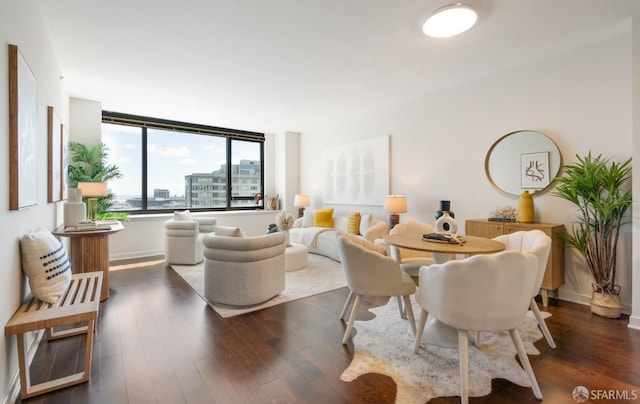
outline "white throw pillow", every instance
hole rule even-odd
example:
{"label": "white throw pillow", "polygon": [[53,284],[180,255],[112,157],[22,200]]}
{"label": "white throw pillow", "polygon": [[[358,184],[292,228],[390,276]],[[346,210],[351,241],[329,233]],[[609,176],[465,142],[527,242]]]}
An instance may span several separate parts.
{"label": "white throw pillow", "polygon": [[214,231],[215,235],[233,237],[245,237],[245,233],[243,232],[241,228],[237,227],[219,226],[214,226]]}
{"label": "white throw pillow", "polygon": [[173,216],[173,220],[176,221],[192,221],[193,219],[191,214],[189,210],[184,210],[186,211],[175,211]]}
{"label": "white throw pillow", "polygon": [[302,224],[301,227],[305,228],[314,226],[315,216],[315,211],[311,211],[310,209],[305,209],[303,216]]}
{"label": "white throw pillow", "polygon": [[68,287],[71,279],[71,264],[64,246],[47,229],[39,228],[33,232],[25,234],[20,241],[23,270],[28,277],[32,294],[41,301],[49,303],[54,303],[61,297]]}
{"label": "white throw pillow", "polygon": [[361,218],[359,230],[359,234],[364,236],[366,232],[369,227],[374,223],[374,219],[372,214],[364,213],[362,215],[361,213]]}

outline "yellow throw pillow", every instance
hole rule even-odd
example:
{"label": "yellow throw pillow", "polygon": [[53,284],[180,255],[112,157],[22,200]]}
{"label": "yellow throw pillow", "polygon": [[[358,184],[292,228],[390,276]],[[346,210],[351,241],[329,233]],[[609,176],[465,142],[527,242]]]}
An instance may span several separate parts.
{"label": "yellow throw pillow", "polygon": [[360,212],[351,212],[348,217],[347,228],[347,232],[350,234],[358,235],[359,234],[359,230],[361,217]]}
{"label": "yellow throw pillow", "polygon": [[314,223],[314,227],[322,227],[333,228],[333,222],[332,218],[334,209],[330,208],[331,209],[326,209],[316,210],[315,214]]}

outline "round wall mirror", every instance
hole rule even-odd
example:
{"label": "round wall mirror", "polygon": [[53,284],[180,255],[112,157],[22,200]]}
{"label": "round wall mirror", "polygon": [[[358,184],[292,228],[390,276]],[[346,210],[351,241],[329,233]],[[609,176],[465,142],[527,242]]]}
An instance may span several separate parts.
{"label": "round wall mirror", "polygon": [[488,151],[485,161],[485,172],[491,184],[500,191],[512,195],[520,195],[523,191],[527,190],[532,194],[542,191],[552,185],[554,179],[559,173],[562,163],[560,151],[556,144],[550,137],[543,133],[529,130],[523,130],[510,133],[497,140]]}

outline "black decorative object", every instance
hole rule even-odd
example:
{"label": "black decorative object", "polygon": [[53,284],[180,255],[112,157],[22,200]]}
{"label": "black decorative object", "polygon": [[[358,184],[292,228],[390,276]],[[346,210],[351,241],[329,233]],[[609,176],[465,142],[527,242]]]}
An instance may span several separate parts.
{"label": "black decorative object", "polygon": [[440,203],[440,208],[437,212],[436,210],[435,216],[436,220],[443,216],[444,212],[448,212],[450,217],[454,218],[455,217],[454,213],[450,210],[450,206],[451,204],[449,200],[441,200]]}

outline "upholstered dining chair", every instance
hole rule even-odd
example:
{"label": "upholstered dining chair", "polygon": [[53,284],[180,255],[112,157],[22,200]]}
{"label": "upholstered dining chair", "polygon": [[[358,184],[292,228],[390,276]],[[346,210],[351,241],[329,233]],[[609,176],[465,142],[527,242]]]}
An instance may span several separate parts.
{"label": "upholstered dining chair", "polygon": [[[383,246],[370,241],[361,237],[356,236],[352,234],[341,232],[343,231],[338,231],[335,236],[345,236],[353,243],[371,251],[379,253],[383,255],[387,255],[387,249]],[[355,296],[350,289],[348,297],[346,301],[340,314],[340,319],[344,319],[346,315],[352,307],[355,299]],[[397,297],[399,309],[402,317],[406,318],[403,312],[402,303],[402,299],[399,297]],[[336,247],[336,254],[337,252],[337,245]]]}
{"label": "upholstered dining chair", "polygon": [[414,345],[414,352],[418,352],[428,313],[446,325],[457,329],[460,364],[460,394],[462,403],[468,403],[468,344],[469,332],[491,332],[508,331],[518,354],[521,364],[529,378],[535,397],[542,400],[542,395],[517,328],[525,320],[528,310],[531,289],[535,286],[537,274],[537,259],[535,255],[513,251],[506,251],[494,254],[477,255],[461,260],[454,260],[421,268],[419,274],[419,287],[415,296],[417,303],[422,307]]}
{"label": "upholstered dining chair", "polygon": [[520,231],[496,237],[494,240],[502,242],[507,246],[507,250],[511,250],[532,253],[538,258],[538,271],[535,285],[531,295],[530,308],[546,340],[550,347],[555,349],[556,345],[550,332],[539,309],[535,298],[538,294],[544,277],[552,242],[550,237],[540,230],[531,230],[529,231]]}
{"label": "upholstered dining chair", "polygon": [[[425,251],[421,251],[398,247],[389,245],[389,253],[392,258],[396,259],[402,269],[411,276],[417,277],[421,267],[425,265],[430,265],[434,263],[431,253]],[[403,223],[398,224],[389,231],[389,235],[398,234],[411,234],[420,237],[424,234],[435,232],[435,228],[429,224],[411,220]]]}
{"label": "upholstered dining chair", "polygon": [[410,296],[416,292],[416,286],[411,277],[401,270],[397,262],[391,258],[357,244],[347,236],[338,234],[336,238],[337,248],[340,259],[350,291],[355,297],[348,324],[343,337],[342,343],[347,345],[363,296],[401,296],[407,308],[407,316],[413,334],[415,335],[415,322],[410,300]]}

